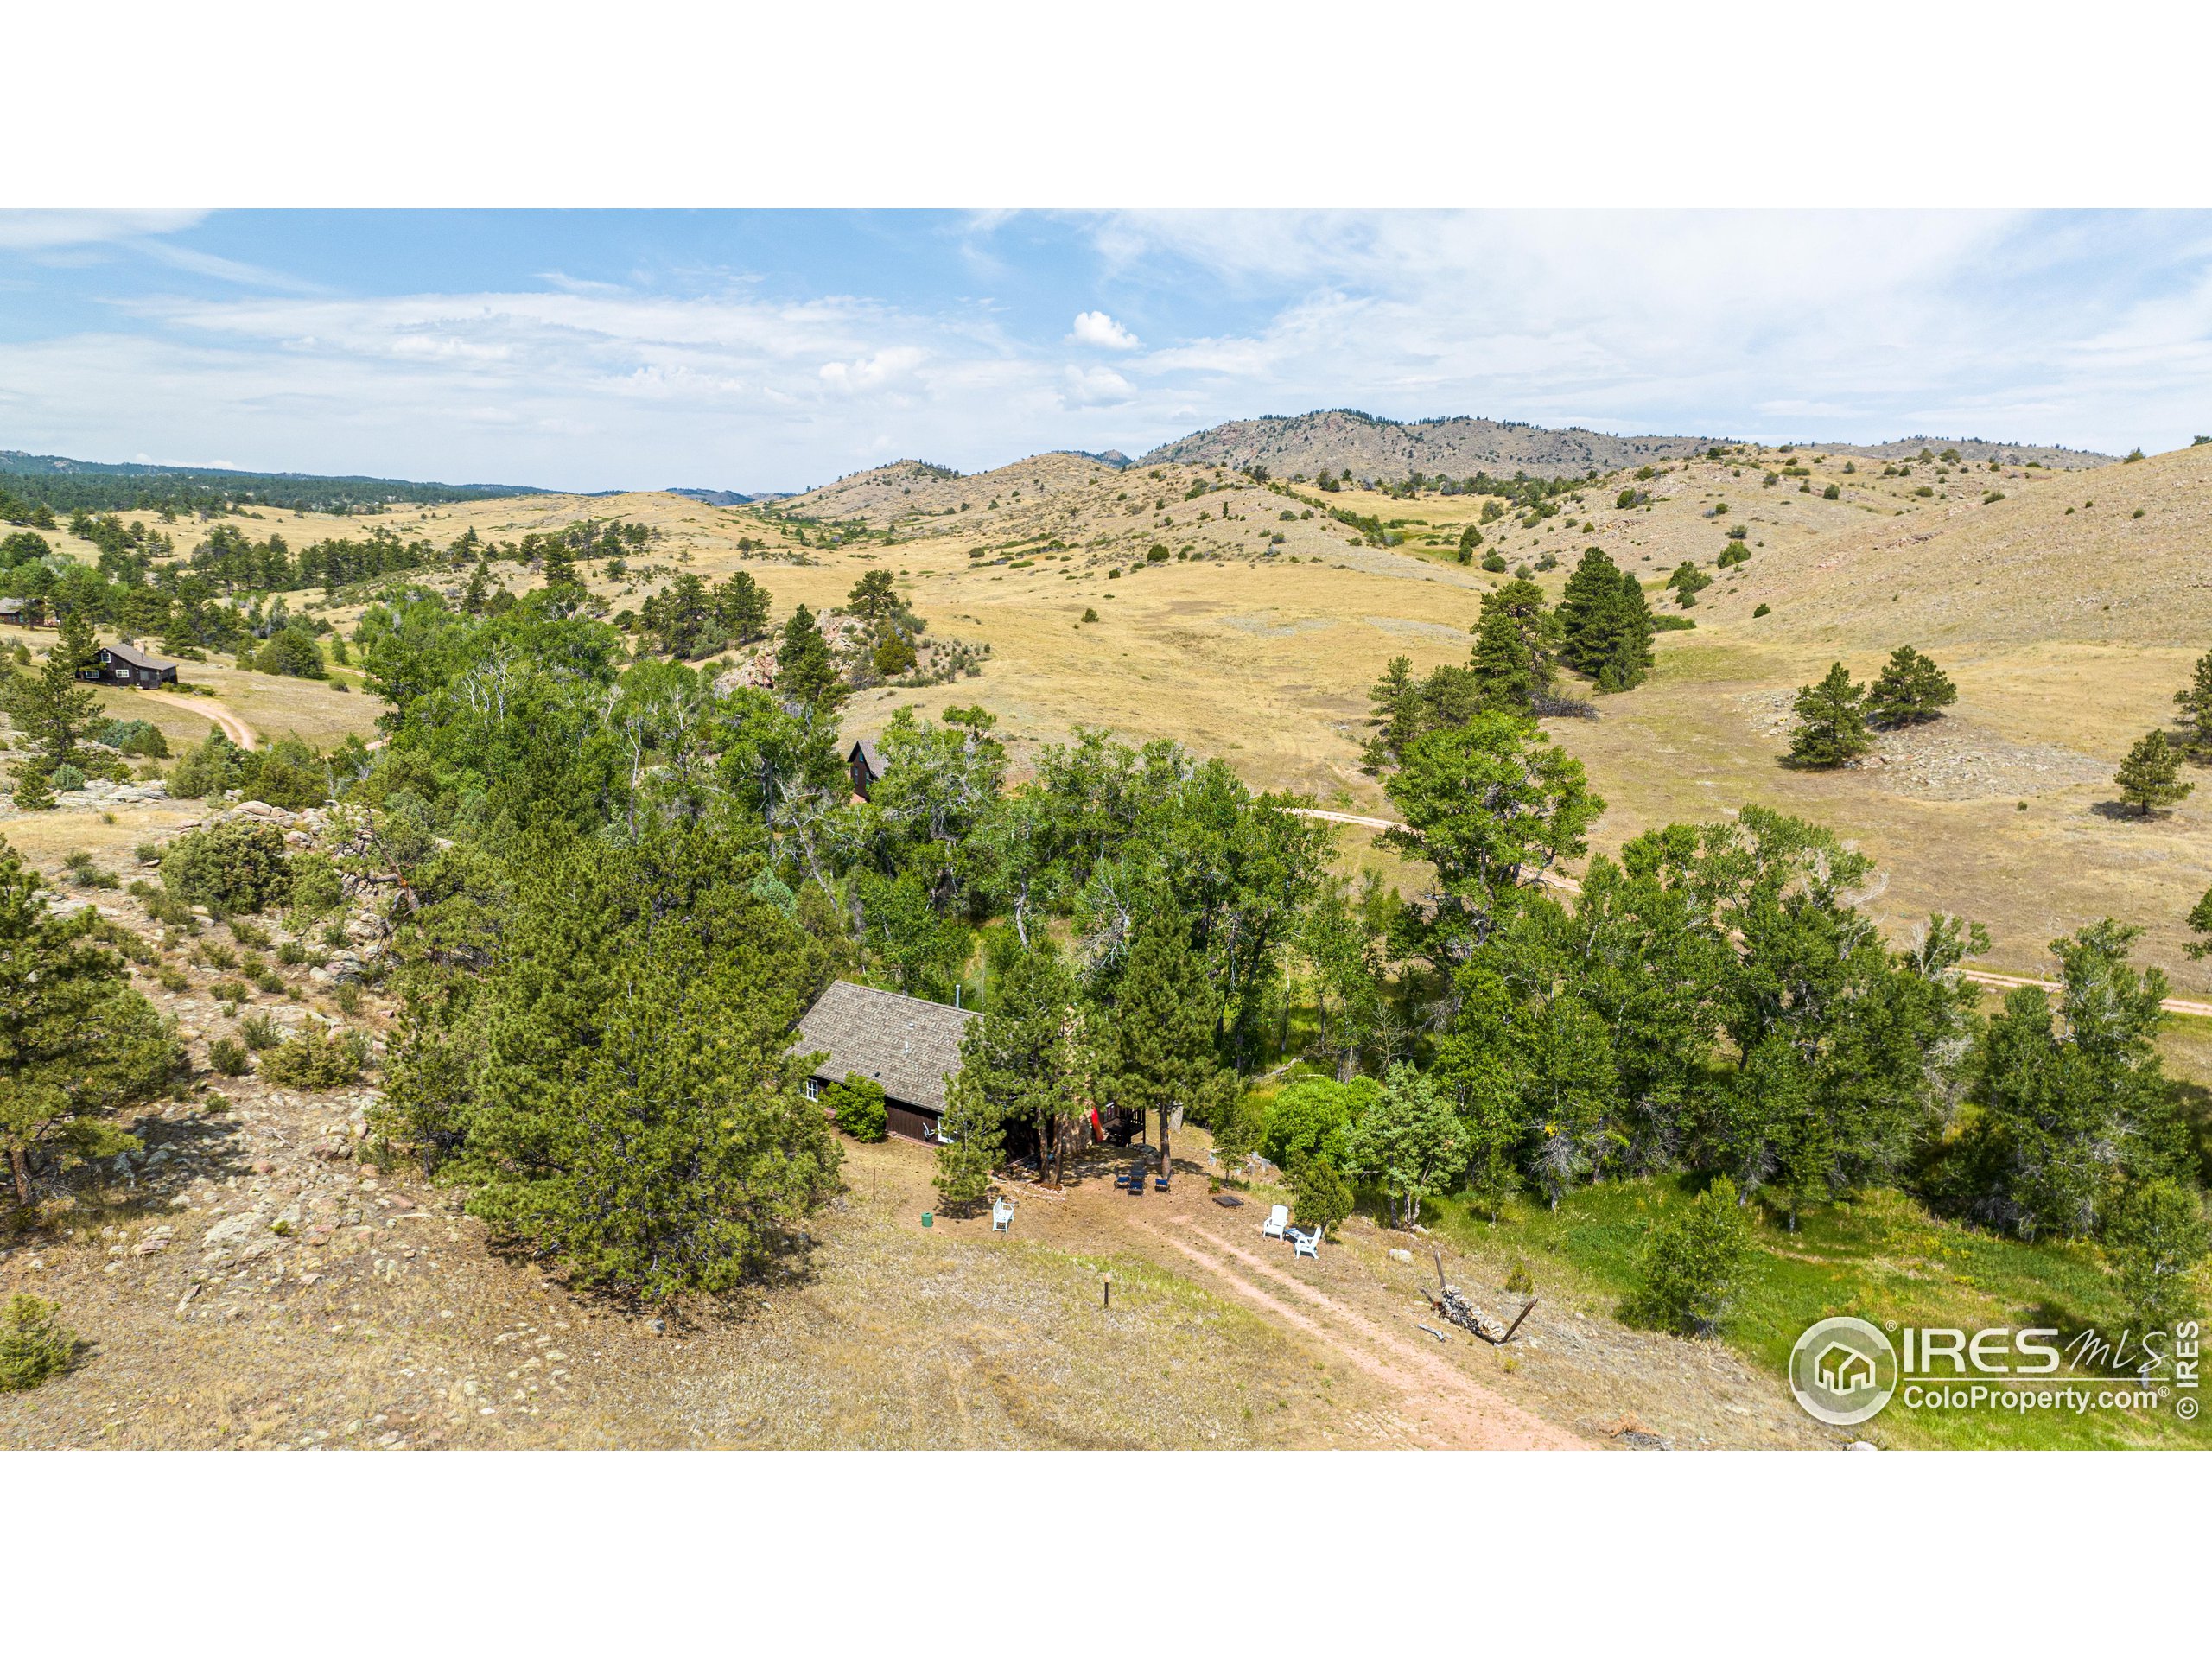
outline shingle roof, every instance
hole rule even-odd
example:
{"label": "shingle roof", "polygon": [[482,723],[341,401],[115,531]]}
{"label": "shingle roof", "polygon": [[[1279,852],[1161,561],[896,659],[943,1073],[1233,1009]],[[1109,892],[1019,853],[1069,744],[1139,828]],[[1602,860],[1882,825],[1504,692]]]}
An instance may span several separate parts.
{"label": "shingle roof", "polygon": [[880,1083],[890,1099],[939,1114],[944,1110],[945,1078],[958,1071],[961,1035],[976,1013],[844,982],[833,982],[799,1022],[793,1046],[799,1052],[827,1052],[828,1058],[817,1067],[817,1075],[836,1080],[852,1071]]}
{"label": "shingle roof", "polygon": [[118,643],[103,647],[110,656],[131,667],[160,671],[175,668],[176,664],[153,657],[129,645]]}
{"label": "shingle roof", "polygon": [[20,613],[26,607],[26,603],[23,600],[14,598],[0,597],[0,613]]}
{"label": "shingle roof", "polygon": [[885,767],[881,754],[876,745],[865,740],[855,742],[852,753],[862,759],[871,777],[879,778],[884,776]]}

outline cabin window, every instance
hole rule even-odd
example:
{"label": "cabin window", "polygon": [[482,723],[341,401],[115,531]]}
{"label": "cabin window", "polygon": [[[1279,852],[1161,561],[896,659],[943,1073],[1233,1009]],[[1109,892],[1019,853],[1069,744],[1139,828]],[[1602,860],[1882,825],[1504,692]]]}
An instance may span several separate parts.
{"label": "cabin window", "polygon": [[822,1085],[818,1078],[809,1077],[804,1082],[804,1085],[806,1099],[816,1100],[820,1097]]}

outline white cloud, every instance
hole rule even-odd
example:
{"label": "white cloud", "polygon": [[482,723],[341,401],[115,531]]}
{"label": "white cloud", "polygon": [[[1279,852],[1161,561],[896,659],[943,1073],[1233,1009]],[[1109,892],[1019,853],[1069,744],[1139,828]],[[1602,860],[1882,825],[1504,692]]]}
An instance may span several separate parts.
{"label": "white cloud", "polygon": [[1122,374],[1102,365],[1084,367],[1071,365],[1065,369],[1063,379],[1065,401],[1071,408],[1089,408],[1127,404],[1136,397],[1135,388]]}
{"label": "white cloud", "polygon": [[0,210],[0,250],[34,251],[77,247],[161,234],[186,228],[206,216],[200,212],[173,210],[128,211],[62,211]]}
{"label": "white cloud", "polygon": [[1140,345],[1138,339],[1107,313],[1098,310],[1089,310],[1076,315],[1069,340],[1074,342],[1120,351],[1133,350]]}
{"label": "white cloud", "polygon": [[[1021,333],[1004,293],[918,300],[897,290],[898,261],[838,273],[845,291],[772,299],[753,276],[694,272],[688,292],[546,276],[539,288],[354,296],[277,289],[107,302],[128,327],[0,341],[0,404],[10,446],[97,458],[133,453],[245,455],[252,466],[607,487],[677,483],[800,488],[873,460],[915,454],[972,470],[1049,448],[1143,449],[1220,419],[1349,404],[1399,418],[1465,413],[1555,423],[1740,436],[1871,438],[1920,431],[2125,448],[2183,443],[2206,423],[2202,387],[2212,378],[2212,234],[2202,220],[1923,214],[1128,214],[1082,220],[1051,269],[1024,270],[1024,282],[1139,295],[1147,342],[1102,308],[1080,312],[1067,339]],[[149,232],[115,214],[24,232],[22,215],[0,218],[29,264]],[[979,218],[960,234],[1001,259],[1039,239]],[[207,273],[245,283],[270,275],[245,267]]]}

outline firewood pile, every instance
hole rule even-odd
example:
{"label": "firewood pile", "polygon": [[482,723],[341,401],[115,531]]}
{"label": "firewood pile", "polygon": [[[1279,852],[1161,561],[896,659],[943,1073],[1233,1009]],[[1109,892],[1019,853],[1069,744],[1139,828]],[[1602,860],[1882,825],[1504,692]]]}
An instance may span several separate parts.
{"label": "firewood pile", "polygon": [[1537,1299],[1531,1298],[1510,1324],[1487,1315],[1466,1299],[1460,1290],[1446,1280],[1440,1251],[1435,1255],[1439,1282],[1439,1290],[1431,1293],[1423,1287],[1423,1294],[1442,1319],[1487,1343],[1501,1346],[1508,1343],[1535,1306]]}

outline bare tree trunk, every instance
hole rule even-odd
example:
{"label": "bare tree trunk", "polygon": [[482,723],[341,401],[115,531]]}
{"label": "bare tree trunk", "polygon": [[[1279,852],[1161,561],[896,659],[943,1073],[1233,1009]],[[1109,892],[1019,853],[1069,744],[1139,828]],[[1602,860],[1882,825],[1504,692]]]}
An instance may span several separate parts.
{"label": "bare tree trunk", "polygon": [[16,1144],[10,1147],[10,1166],[19,1206],[28,1208],[31,1202],[31,1192],[28,1173],[27,1158],[21,1144]]}

